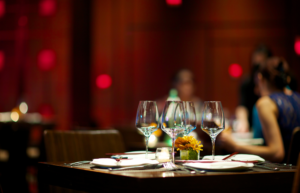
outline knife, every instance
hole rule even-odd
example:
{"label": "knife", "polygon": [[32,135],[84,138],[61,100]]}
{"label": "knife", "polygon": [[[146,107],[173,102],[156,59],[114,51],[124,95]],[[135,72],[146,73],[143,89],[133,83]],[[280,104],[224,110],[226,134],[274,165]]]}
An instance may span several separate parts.
{"label": "knife", "polygon": [[109,171],[116,171],[131,170],[141,170],[152,169],[156,169],[161,168],[164,166],[161,164],[147,164],[149,165],[137,166],[126,167],[118,168],[108,168]]}

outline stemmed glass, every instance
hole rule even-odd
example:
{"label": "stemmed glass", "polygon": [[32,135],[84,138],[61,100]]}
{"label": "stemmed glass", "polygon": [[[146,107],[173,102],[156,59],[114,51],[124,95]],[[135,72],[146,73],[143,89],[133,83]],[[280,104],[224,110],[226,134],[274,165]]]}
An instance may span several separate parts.
{"label": "stemmed glass", "polygon": [[186,125],[184,133],[185,136],[189,135],[189,133],[196,129],[197,125],[196,114],[194,103],[190,101],[184,101],[183,104],[184,104],[185,114],[185,120]]}
{"label": "stemmed glass", "polygon": [[165,104],[162,114],[161,127],[162,130],[169,135],[172,139],[172,160],[174,164],[175,162],[174,155],[174,151],[175,139],[176,137],[179,133],[183,133],[185,129],[185,117],[184,106],[182,101],[167,101]]}
{"label": "stemmed glass", "polygon": [[149,139],[151,134],[158,129],[159,121],[158,115],[158,111],[157,106],[155,101],[140,101],[139,104],[137,111],[136,118],[136,127],[145,135],[146,143],[146,159],[148,156],[148,145]]}
{"label": "stemmed glass", "polygon": [[224,112],[223,111],[222,105],[220,101],[205,101],[204,103],[204,107],[202,117],[201,125],[201,129],[210,136],[212,143],[212,158],[214,161],[215,147],[215,141],[217,136],[220,132],[224,130],[225,126]]}

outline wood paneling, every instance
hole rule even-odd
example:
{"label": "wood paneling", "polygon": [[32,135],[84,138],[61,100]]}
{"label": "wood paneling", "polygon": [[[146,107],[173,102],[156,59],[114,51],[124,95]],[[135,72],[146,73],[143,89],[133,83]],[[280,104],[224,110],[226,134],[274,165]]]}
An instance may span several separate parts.
{"label": "wood paneling", "polygon": [[[114,83],[110,89],[100,90],[94,86],[93,92],[93,114],[98,123],[106,126],[110,125],[133,124],[136,109],[139,100],[155,100],[168,94],[171,76],[180,68],[189,68],[195,73],[197,86],[196,95],[205,100],[220,100],[227,109],[233,114],[235,108],[238,104],[238,88],[242,79],[233,79],[228,74],[228,66],[233,63],[239,63],[243,68],[245,76],[250,71],[250,54],[257,44],[264,43],[271,47],[275,55],[285,56],[290,63],[298,60],[292,50],[293,38],[289,37],[295,33],[291,29],[300,31],[296,21],[300,21],[296,14],[297,10],[294,6],[300,7],[296,2],[289,3],[282,0],[270,1],[235,0],[225,1],[220,0],[202,1],[191,0],[185,1],[178,7],[168,7],[165,1],[155,0],[121,0],[117,1],[93,1],[93,52],[92,56],[93,80],[98,74],[105,73],[111,74]],[[300,70],[298,65],[290,64],[296,70]]]}

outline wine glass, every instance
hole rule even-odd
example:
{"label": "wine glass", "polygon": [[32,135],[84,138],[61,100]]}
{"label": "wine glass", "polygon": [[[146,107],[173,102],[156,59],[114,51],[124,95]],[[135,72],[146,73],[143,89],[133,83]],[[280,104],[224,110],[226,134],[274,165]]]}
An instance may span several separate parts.
{"label": "wine glass", "polygon": [[214,161],[215,147],[215,141],[217,136],[220,132],[224,130],[225,126],[224,112],[223,111],[222,105],[220,101],[205,101],[204,103],[204,107],[202,116],[201,125],[201,129],[210,136],[212,143],[212,158]]}
{"label": "wine glass", "polygon": [[176,136],[180,133],[183,133],[185,129],[185,117],[184,106],[182,101],[166,101],[162,114],[161,127],[162,130],[169,135],[172,139],[172,159],[173,163],[175,163],[174,154],[174,150],[175,140]]}
{"label": "wine glass", "polygon": [[139,104],[137,111],[136,118],[136,126],[140,132],[141,131],[144,135],[146,140],[146,159],[148,156],[148,145],[149,139],[152,133],[158,129],[159,121],[158,115],[158,111],[157,106],[155,101],[140,101]]}
{"label": "wine glass", "polygon": [[185,121],[186,125],[184,133],[185,136],[189,135],[189,133],[196,129],[197,125],[196,117],[196,113],[194,103],[190,101],[184,101],[183,104],[184,104],[185,114]]}

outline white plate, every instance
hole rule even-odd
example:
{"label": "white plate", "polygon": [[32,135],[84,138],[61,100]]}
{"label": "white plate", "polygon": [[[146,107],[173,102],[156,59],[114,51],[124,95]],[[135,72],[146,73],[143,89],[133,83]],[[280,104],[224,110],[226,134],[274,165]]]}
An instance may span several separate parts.
{"label": "white plate", "polygon": [[159,162],[155,160],[144,159],[140,159],[124,160],[120,160],[118,163],[115,159],[105,158],[101,158],[97,159],[93,159],[93,160],[90,164],[103,167],[123,167],[136,166],[150,164],[158,164]]}
{"label": "white plate", "polygon": [[252,163],[232,162],[229,162],[225,161],[224,162],[208,163],[187,163],[182,165],[188,166],[199,169],[209,170],[218,171],[235,171],[246,170],[253,167],[255,165]]}
{"label": "white plate", "polygon": [[[259,156],[251,154],[237,154],[227,160],[230,161],[228,160],[237,161],[254,161],[263,162],[266,160],[264,159]],[[218,155],[216,157],[215,155],[215,160],[221,160],[226,157],[230,155],[228,155],[222,156]],[[212,160],[212,156],[205,156],[204,155],[203,160]]]}

